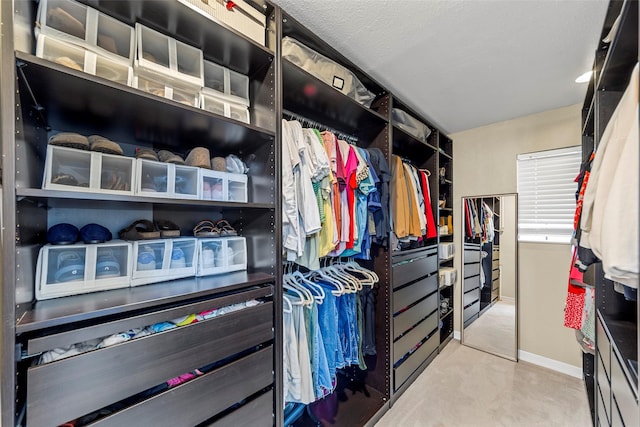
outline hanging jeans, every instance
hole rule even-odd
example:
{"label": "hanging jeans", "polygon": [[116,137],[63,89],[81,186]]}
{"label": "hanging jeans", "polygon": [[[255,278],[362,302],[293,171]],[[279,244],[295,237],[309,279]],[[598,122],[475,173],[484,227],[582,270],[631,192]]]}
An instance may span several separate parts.
{"label": "hanging jeans", "polygon": [[337,297],[330,292],[336,288],[326,282],[320,281],[316,282],[324,289],[325,295],[324,301],[318,308],[318,320],[319,328],[322,332],[330,378],[333,386],[336,384],[336,369],[344,367],[345,363],[341,342],[338,338],[338,324]]}

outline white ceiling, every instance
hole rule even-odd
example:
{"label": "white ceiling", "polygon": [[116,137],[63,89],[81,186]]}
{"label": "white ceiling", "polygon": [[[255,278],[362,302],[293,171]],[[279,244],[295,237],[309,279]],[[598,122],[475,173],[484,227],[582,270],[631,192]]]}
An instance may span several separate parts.
{"label": "white ceiling", "polygon": [[447,133],[451,133],[580,102],[584,99],[587,85],[574,83],[575,78],[590,69],[609,0],[273,0],[289,15],[300,22],[351,60],[400,99]]}

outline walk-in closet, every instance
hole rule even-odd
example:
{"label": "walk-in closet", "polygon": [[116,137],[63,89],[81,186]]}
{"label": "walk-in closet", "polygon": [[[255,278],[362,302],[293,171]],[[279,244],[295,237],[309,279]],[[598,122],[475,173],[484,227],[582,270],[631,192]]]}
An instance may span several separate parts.
{"label": "walk-in closet", "polygon": [[[638,199],[625,191],[638,192],[638,0],[523,2],[521,10],[508,2],[343,2],[270,0],[9,0],[0,3],[1,260],[0,423],[1,427],[164,426],[305,426],[469,425],[550,424],[567,402],[543,396],[552,388],[582,395],[574,421],[590,418],[594,426],[640,426],[638,399],[638,262]],[[546,39],[545,25],[568,40],[557,41],[559,51],[589,47],[586,63],[593,71],[589,82],[565,92],[559,87],[586,60],[556,52]],[[533,73],[541,80],[525,85],[515,72],[552,56],[549,73]],[[540,166],[534,162],[570,153],[580,157],[573,171],[560,160]],[[560,22],[573,12],[580,16],[564,30]],[[518,399],[542,403],[535,411]]]}

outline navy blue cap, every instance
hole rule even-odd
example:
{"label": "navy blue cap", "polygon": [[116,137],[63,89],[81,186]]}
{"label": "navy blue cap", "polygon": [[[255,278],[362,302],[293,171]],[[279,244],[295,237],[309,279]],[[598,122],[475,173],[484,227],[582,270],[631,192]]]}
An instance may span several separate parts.
{"label": "navy blue cap", "polygon": [[85,243],[102,243],[108,241],[112,239],[112,235],[110,231],[106,228],[98,224],[92,223],[83,226],[80,230],[80,236],[81,240]]}
{"label": "navy blue cap", "polygon": [[47,232],[47,241],[52,244],[57,245],[71,244],[75,243],[78,239],[79,231],[74,225],[66,223],[60,223],[49,228]]}

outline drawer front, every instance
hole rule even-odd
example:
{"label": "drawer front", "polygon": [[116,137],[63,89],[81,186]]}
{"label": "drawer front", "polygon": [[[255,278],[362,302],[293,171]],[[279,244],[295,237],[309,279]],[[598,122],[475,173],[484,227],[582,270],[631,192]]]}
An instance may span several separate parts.
{"label": "drawer front", "polygon": [[262,427],[269,427],[274,425],[273,414],[273,392],[269,391],[263,395],[222,418],[216,422],[208,426],[213,427],[237,427],[241,426]]}
{"label": "drawer front", "polygon": [[596,332],[597,348],[601,358],[608,377],[610,378],[611,353],[610,343],[600,319],[598,315],[596,318]]}
{"label": "drawer front", "polygon": [[608,416],[610,405],[606,405],[604,402],[608,400],[610,404],[610,394],[605,395],[607,399],[603,398],[602,391],[600,387],[596,387],[597,409],[598,421],[600,425],[604,425],[609,426],[610,424],[609,416]]}
{"label": "drawer front", "polygon": [[616,355],[612,355],[611,362],[611,392],[617,403],[621,417],[625,426],[636,426],[640,425],[640,421],[638,413],[638,404],[631,386],[624,375],[621,365]]}
{"label": "drawer front", "polygon": [[472,305],[467,308],[464,309],[463,317],[465,322],[471,318],[479,313],[479,305],[480,305],[479,301]]}
{"label": "drawer front", "polygon": [[[271,346],[175,388],[155,396],[139,404],[125,409],[92,425],[103,427],[111,426],[115,427],[140,425],[157,426],[193,426],[202,422],[273,383],[272,369],[273,365],[273,351]],[[263,426],[272,425],[272,412],[273,404],[271,392],[261,397],[259,415],[265,418],[254,424],[235,424],[240,425]],[[233,415],[235,411],[220,420],[220,422]],[[195,397],[199,404],[193,405]],[[264,405],[268,402],[267,412]]]}
{"label": "drawer front", "polygon": [[473,262],[477,263],[480,262],[480,251],[478,250],[465,250],[464,253],[464,262],[469,263],[473,263]]}
{"label": "drawer front", "polygon": [[407,353],[417,344],[436,329],[438,325],[438,313],[437,311],[430,316],[393,344],[394,352],[394,362],[396,362],[400,359]]}
{"label": "drawer front", "polygon": [[479,288],[480,284],[480,276],[478,275],[473,277],[467,278],[465,278],[463,282],[463,286],[464,292],[466,292],[476,288]]}
{"label": "drawer front", "polygon": [[[626,427],[625,424],[624,424],[615,399],[616,398],[612,397],[612,404],[611,425],[613,427]],[[633,426],[638,425],[636,424],[634,425],[630,425]]]}
{"label": "drawer front", "polygon": [[474,263],[472,264],[465,264],[464,267],[464,278],[466,278],[480,274],[480,263]]}
{"label": "drawer front", "polygon": [[426,317],[437,309],[438,299],[438,293],[434,293],[414,306],[393,318],[394,326],[394,340],[396,338],[418,322]]}
{"label": "drawer front", "polygon": [[499,259],[493,259],[492,262],[492,269],[495,270],[499,268],[500,263]]}
{"label": "drawer front", "polygon": [[491,295],[491,299],[492,301],[498,298],[500,293],[499,288],[495,288],[497,289],[492,289]]}
{"label": "drawer front", "polygon": [[[166,381],[168,379],[224,358],[273,338],[272,326],[273,304],[269,302],[258,306],[244,309],[202,322],[181,327],[47,364],[30,368],[27,373],[27,408],[30,427],[57,425],[105,406]],[[57,394],[59,398],[51,399],[52,394]],[[57,390],[66,390],[62,396]]]}
{"label": "drawer front", "polygon": [[438,267],[437,256],[437,250],[430,255],[420,255],[392,266],[392,273],[394,288],[436,272]]}
{"label": "drawer front", "polygon": [[393,312],[396,313],[402,309],[428,295],[431,293],[436,291],[438,287],[438,278],[436,274],[421,280],[401,289],[393,292]]}
{"label": "drawer front", "polygon": [[435,334],[430,338],[400,365],[394,369],[394,384],[395,390],[399,389],[400,387],[431,354],[438,348],[440,339],[439,334]]}
{"label": "drawer front", "polygon": [[478,289],[468,292],[463,295],[463,307],[465,307],[479,300],[480,296],[480,292],[479,287]]}
{"label": "drawer front", "polygon": [[607,414],[611,415],[611,389],[608,377],[603,367],[602,360],[597,356],[597,378],[598,386],[602,394],[603,399],[603,403]]}

